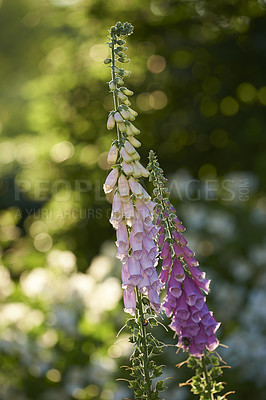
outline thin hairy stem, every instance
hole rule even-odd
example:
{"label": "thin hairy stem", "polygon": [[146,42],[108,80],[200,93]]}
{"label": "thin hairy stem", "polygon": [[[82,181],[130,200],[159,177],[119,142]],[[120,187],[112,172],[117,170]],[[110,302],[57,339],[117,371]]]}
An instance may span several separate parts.
{"label": "thin hairy stem", "polygon": [[144,325],[144,321],[145,321],[142,304],[142,295],[137,289],[136,291],[137,295],[138,307],[140,319],[141,334],[141,338],[143,349],[143,367],[145,379],[147,384],[148,384],[147,395],[147,399],[151,399],[150,398],[152,391],[152,382],[149,374],[148,365],[149,360],[148,357],[148,352],[146,338],[146,328]]}

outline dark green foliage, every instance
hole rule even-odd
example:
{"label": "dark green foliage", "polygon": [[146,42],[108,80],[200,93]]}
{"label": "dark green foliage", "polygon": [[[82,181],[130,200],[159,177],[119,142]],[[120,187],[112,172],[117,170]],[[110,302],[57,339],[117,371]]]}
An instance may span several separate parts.
{"label": "dark green foliage", "polygon": [[127,321],[126,326],[130,329],[132,334],[129,338],[129,341],[134,345],[134,349],[130,359],[131,363],[131,367],[124,367],[129,371],[132,378],[129,382],[129,388],[133,390],[135,399],[160,400],[159,393],[167,388],[164,384],[164,381],[159,381],[157,380],[155,385],[151,382],[163,374],[162,365],[158,366],[156,362],[156,356],[161,355],[164,344],[154,337],[151,331],[151,328],[158,325],[158,323],[154,313],[150,306],[148,298],[143,296],[144,295],[137,294],[137,309],[136,316]]}
{"label": "dark green foliage", "polygon": [[185,364],[194,371],[194,376],[185,383],[179,386],[187,385],[191,386],[191,392],[196,395],[200,395],[199,400],[225,400],[229,394],[235,393],[232,391],[227,393],[223,395],[218,395],[224,388],[225,382],[217,382],[218,379],[220,379],[223,373],[222,368],[228,367],[226,364],[217,353],[210,353],[207,350],[202,358],[197,358],[190,355],[187,360],[178,366],[181,366]]}

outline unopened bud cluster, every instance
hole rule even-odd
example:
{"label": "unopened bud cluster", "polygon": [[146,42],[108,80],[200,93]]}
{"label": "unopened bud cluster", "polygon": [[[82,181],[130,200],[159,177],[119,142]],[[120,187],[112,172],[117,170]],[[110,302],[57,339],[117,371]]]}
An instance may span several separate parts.
{"label": "unopened bud cluster", "polygon": [[194,256],[194,252],[188,247],[188,243],[182,233],[185,229],[181,222],[176,215],[176,210],[170,202],[168,198],[168,190],[166,186],[166,179],[154,153],[151,151],[149,157],[150,182],[151,180],[154,186],[154,200],[157,204],[154,211],[157,215],[157,220],[156,224],[159,229],[158,244],[160,248],[160,256],[162,260],[162,268],[160,276],[161,282],[167,285],[167,294],[163,304],[163,307],[168,317],[172,317],[171,329],[175,331],[178,335],[178,346],[188,351],[193,355],[197,357],[202,357],[205,349],[212,351],[218,346],[218,341],[214,335],[220,324],[216,322],[212,314],[207,307],[205,294],[209,293],[209,287],[210,281],[205,278],[205,273],[198,268],[198,263]]}

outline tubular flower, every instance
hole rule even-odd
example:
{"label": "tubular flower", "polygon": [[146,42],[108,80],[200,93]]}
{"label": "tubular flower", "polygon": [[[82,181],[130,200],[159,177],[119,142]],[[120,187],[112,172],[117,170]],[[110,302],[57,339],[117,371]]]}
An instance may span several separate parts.
{"label": "tubular flower", "polygon": [[138,180],[138,178],[149,176],[149,171],[139,162],[140,156],[136,150],[142,144],[133,136],[141,132],[132,124],[138,113],[129,107],[130,103],[126,95],[133,95],[133,92],[124,87],[120,88],[117,86],[124,83],[122,77],[128,76],[128,72],[114,66],[115,56],[114,50],[112,62],[113,68],[111,69],[112,79],[109,83],[110,90],[113,92],[115,109],[110,112],[108,120],[108,129],[112,129],[116,125],[118,137],[112,144],[108,156],[108,162],[115,167],[109,174],[104,185],[104,192],[113,194],[112,209],[110,221],[116,231],[117,258],[122,261],[122,286],[124,290],[124,301],[125,311],[134,314],[136,310],[136,289],[149,298],[151,305],[156,312],[162,310],[159,298],[159,293],[163,285],[158,276],[155,268],[158,263],[158,248],[155,241],[158,229],[153,223],[153,214],[154,204],[148,194]]}
{"label": "tubular flower", "polygon": [[160,275],[160,280],[167,288],[167,293],[162,306],[165,311],[167,316],[172,320],[170,327],[178,336],[178,347],[190,352],[190,354],[199,358],[202,357],[206,348],[212,352],[219,344],[215,334],[220,324],[216,322],[212,314],[207,307],[205,294],[208,294],[210,281],[205,278],[205,273],[198,268],[198,263],[194,257],[194,252],[187,246],[188,242],[183,236],[185,229],[181,222],[176,215],[176,210],[170,202],[168,198],[168,192],[166,186],[166,180],[153,152],[150,152],[149,161],[150,179],[153,183],[155,187],[154,192],[156,205],[155,210],[157,215],[158,239],[158,245],[160,249],[160,257],[162,260],[162,269]]}

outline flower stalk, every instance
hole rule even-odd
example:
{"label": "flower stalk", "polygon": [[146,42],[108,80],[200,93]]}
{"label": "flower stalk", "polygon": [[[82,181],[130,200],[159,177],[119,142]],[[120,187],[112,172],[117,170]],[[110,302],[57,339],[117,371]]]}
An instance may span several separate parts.
{"label": "flower stalk", "polygon": [[116,127],[117,138],[112,144],[107,159],[112,168],[103,186],[105,193],[110,195],[112,199],[112,211],[110,221],[116,231],[117,258],[123,263],[121,272],[124,304],[124,310],[134,316],[126,324],[132,332],[130,340],[134,345],[130,369],[132,378],[129,382],[129,387],[134,390],[135,399],[159,400],[158,392],[165,389],[162,381],[153,387],[152,380],[160,376],[162,367],[157,367],[153,357],[161,351],[161,345],[146,328],[146,323],[150,326],[156,325],[156,314],[162,310],[159,295],[162,285],[158,277],[156,269],[158,262],[158,250],[155,240],[158,230],[153,223],[153,209],[155,205],[139,181],[140,178],[145,178],[149,176],[149,172],[140,162],[140,156],[136,149],[142,144],[134,137],[140,132],[133,123],[138,113],[130,107],[128,96],[134,95],[132,91],[120,85],[124,85],[123,78],[129,76],[130,72],[118,67],[117,63],[125,63],[129,61],[125,53],[125,38],[133,32],[132,24],[119,22],[111,28],[109,46],[112,56],[103,62],[111,67],[111,80],[109,84],[109,90],[113,93],[114,109],[109,114],[106,128],[110,131]]}

